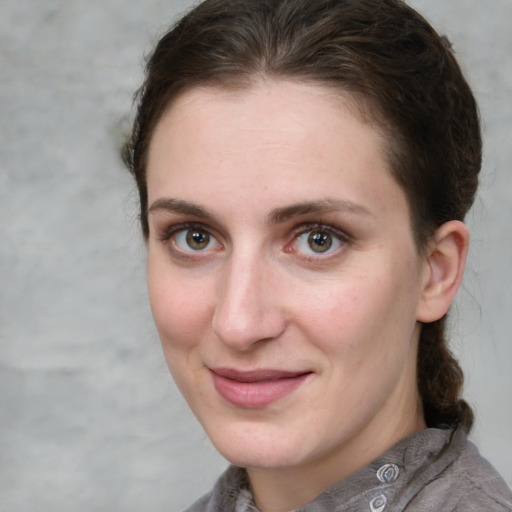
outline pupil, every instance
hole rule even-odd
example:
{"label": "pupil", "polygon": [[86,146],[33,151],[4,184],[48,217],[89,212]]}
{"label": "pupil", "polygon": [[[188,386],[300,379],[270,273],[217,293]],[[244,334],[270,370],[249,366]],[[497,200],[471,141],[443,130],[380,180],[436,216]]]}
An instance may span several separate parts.
{"label": "pupil", "polygon": [[187,232],[186,239],[187,243],[191,248],[196,249],[204,249],[208,245],[210,237],[208,233],[200,231],[195,230],[191,230]]}
{"label": "pupil", "polygon": [[318,232],[313,232],[309,235],[308,240],[309,244],[312,250],[316,252],[326,252],[332,245],[332,237],[328,233]]}

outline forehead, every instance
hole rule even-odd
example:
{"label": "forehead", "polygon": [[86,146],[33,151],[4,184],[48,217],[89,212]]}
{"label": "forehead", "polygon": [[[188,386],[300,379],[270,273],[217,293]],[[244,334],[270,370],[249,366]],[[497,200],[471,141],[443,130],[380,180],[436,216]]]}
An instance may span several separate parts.
{"label": "forehead", "polygon": [[[220,87],[200,87],[187,91],[176,98],[158,122],[150,143],[149,158],[150,167],[160,153],[163,145],[168,151],[176,150],[184,144],[196,150],[189,157],[201,157],[200,145],[209,149],[217,143],[219,148],[231,139],[264,142],[276,145],[281,142],[311,141],[307,149],[311,150],[331,144],[340,145],[352,141],[366,142],[365,153],[374,150],[383,155],[385,141],[380,126],[365,119],[360,104],[354,97],[326,86],[282,80],[268,80],[243,89],[228,89]],[[246,153],[250,152],[253,143],[239,149]]]}
{"label": "forehead", "polygon": [[[333,85],[312,80],[302,80],[266,78],[249,83],[228,87],[223,85],[197,86],[180,93],[172,100],[157,123],[157,128],[163,124],[178,121],[183,115],[190,119],[196,109],[202,109],[204,114],[210,111],[220,118],[219,112],[215,112],[215,105],[223,112],[236,111],[237,117],[231,119],[231,123],[260,120],[274,124],[279,114],[275,109],[276,101],[281,108],[288,110],[288,116],[294,116],[296,120],[309,115],[312,122],[314,111],[322,116],[322,110],[318,110],[319,103],[327,104],[329,110],[341,109],[348,112],[364,124],[382,133],[381,115],[377,105],[373,105],[371,101],[358,93],[351,93]],[[256,111],[261,114],[258,118],[251,107],[257,105]],[[207,119],[202,115],[203,122]]]}
{"label": "forehead", "polygon": [[268,81],[247,89],[235,91],[219,88],[197,88],[182,94],[170,107],[157,125],[150,147],[147,171],[149,201],[164,195],[180,195],[189,201],[200,194],[206,200],[221,191],[225,198],[236,196],[242,198],[248,191],[275,202],[275,207],[282,206],[278,202],[310,200],[312,195],[319,199],[333,195],[363,195],[368,202],[381,195],[383,183],[397,196],[401,193],[391,175],[385,156],[385,140],[379,128],[363,120],[353,99],[322,86],[284,81]]}

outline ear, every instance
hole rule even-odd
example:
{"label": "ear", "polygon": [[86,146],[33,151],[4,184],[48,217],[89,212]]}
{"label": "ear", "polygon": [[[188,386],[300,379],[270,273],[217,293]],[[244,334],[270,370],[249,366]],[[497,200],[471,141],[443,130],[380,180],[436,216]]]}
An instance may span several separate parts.
{"label": "ear", "polygon": [[426,259],[425,277],[417,313],[417,320],[425,323],[429,323],[440,319],[448,310],[462,282],[469,244],[469,233],[465,224],[459,221],[449,221],[438,228],[433,239],[428,247]]}

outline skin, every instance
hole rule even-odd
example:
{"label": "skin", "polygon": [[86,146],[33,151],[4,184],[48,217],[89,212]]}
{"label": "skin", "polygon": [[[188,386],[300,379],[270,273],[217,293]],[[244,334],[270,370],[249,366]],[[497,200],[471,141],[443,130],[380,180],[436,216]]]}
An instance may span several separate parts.
{"label": "skin", "polygon": [[[384,154],[385,140],[377,128],[361,120],[350,101],[319,86],[269,80],[237,93],[217,88],[198,88],[181,95],[163,116],[154,133],[149,152],[147,172],[150,235],[148,241],[148,283],[151,306],[169,368],[179,388],[215,446],[230,461],[247,469],[256,503],[262,511],[287,511],[305,504],[335,482],[360,469],[399,440],[425,427],[416,381],[416,355],[421,321],[431,321],[443,315],[460,283],[467,244],[467,233],[460,223],[445,225],[427,251],[419,253],[414,241],[406,196],[391,175]],[[215,371],[220,368],[239,372],[286,371],[302,375],[289,392],[263,405],[233,404],[215,386]],[[322,247],[307,238],[316,233],[326,242]]]}

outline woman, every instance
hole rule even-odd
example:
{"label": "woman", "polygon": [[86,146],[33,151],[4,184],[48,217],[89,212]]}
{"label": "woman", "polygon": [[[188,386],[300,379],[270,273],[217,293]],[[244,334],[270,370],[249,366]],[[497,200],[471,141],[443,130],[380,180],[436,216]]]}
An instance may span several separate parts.
{"label": "woman", "polygon": [[463,219],[474,199],[481,161],[481,143],[476,103],[448,45],[417,13],[399,0],[207,0],[195,8],[160,40],[149,60],[133,132],[123,155],[139,187],[142,229],[148,245],[148,281],[151,306],[171,374],[216,448],[232,463],[212,492],[193,505],[189,511],[390,510],[512,510],[512,495],[504,482],[466,439],[473,420],[472,410],[460,397],[463,373],[447,347],[444,331],[446,313],[461,283],[469,239]]}

